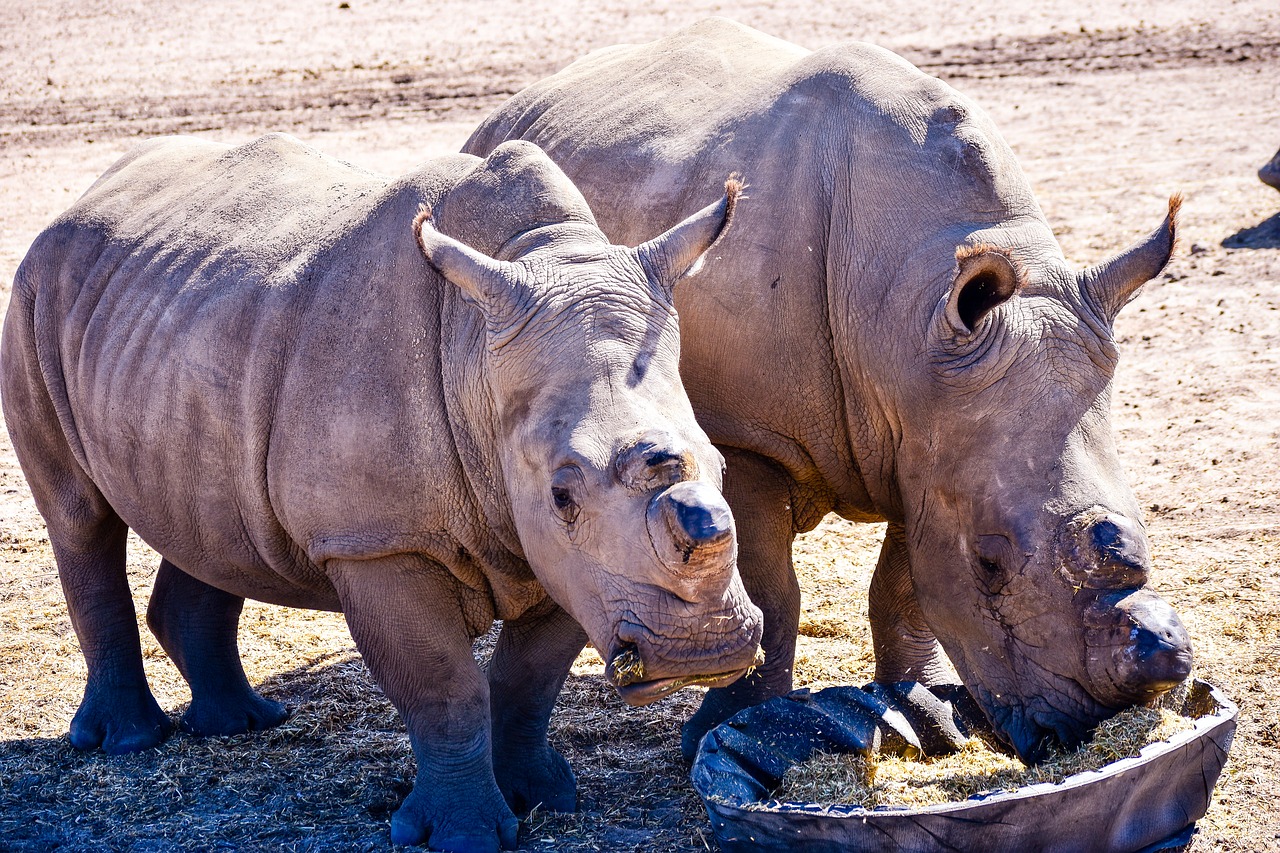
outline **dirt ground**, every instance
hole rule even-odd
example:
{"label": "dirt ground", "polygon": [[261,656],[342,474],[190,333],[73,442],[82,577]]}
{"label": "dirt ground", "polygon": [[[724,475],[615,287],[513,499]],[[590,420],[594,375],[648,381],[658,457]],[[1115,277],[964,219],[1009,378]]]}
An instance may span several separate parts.
{"label": "dirt ground", "polygon": [[[188,132],[235,143],[268,131],[286,130],[331,154],[392,175],[459,146],[477,121],[507,96],[596,46],[653,39],[708,14],[723,14],[812,48],[859,38],[889,47],[975,98],[992,114],[1021,161],[1069,260],[1094,263],[1157,225],[1170,192],[1186,194],[1181,245],[1173,263],[1117,321],[1122,353],[1113,412],[1120,453],[1146,514],[1157,563],[1154,583],[1181,612],[1195,644],[1198,674],[1221,685],[1242,707],[1232,757],[1192,851],[1280,850],[1276,789],[1280,781],[1280,512],[1276,504],[1280,453],[1280,194],[1256,181],[1255,172],[1280,146],[1280,7],[1271,0],[1124,2],[1096,0],[993,4],[961,0],[878,0],[830,3],[584,0],[539,4],[500,0],[296,0],[270,12],[250,0],[204,3],[163,0],[17,0],[0,19],[0,306],[5,306],[14,271],[35,234],[123,152],[147,135]],[[249,604],[242,621],[241,646],[251,681],[295,710],[287,724],[270,732],[201,742],[181,735],[142,755],[114,758],[72,751],[65,733],[83,688],[84,668],[62,601],[44,530],[6,439],[0,439],[0,850],[176,849],[367,850],[388,848],[388,819],[414,778],[404,729],[359,662],[340,617]],[[629,710],[603,685],[598,659],[584,654],[560,701],[552,736],[580,776],[579,815],[535,815],[521,826],[522,850],[676,851],[714,849],[709,826],[678,757],[678,726],[699,698],[688,691],[652,709]],[[806,605],[797,676],[801,684],[863,683],[872,672],[864,596],[880,530],[831,518],[797,545]],[[161,706],[178,715],[190,698],[178,673],[143,629],[148,672]],[[135,541],[129,571],[141,614],[157,560]]]}

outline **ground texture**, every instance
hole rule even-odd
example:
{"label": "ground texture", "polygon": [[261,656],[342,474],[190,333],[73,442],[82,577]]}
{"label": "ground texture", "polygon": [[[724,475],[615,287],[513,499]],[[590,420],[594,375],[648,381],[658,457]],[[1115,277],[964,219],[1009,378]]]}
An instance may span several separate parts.
{"label": "ground texture", "polygon": [[[189,3],[182,0],[20,0],[0,20],[0,309],[20,259],[36,233],[140,137],[189,132],[235,143],[274,129],[288,131],[330,153],[383,172],[400,173],[430,155],[456,149],[481,117],[510,94],[597,46],[652,39],[708,14],[723,14],[813,48],[856,38],[886,45],[975,98],[989,111],[1019,156],[1069,259],[1082,265],[1098,261],[1156,225],[1170,192],[1185,193],[1183,240],[1173,263],[1118,320],[1122,357],[1113,409],[1120,453],[1143,506],[1157,561],[1155,584],[1181,612],[1196,645],[1198,674],[1221,685],[1242,707],[1234,753],[1192,851],[1280,850],[1275,788],[1280,782],[1280,512],[1276,505],[1280,452],[1280,196],[1253,176],[1280,144],[1280,8],[1268,0],[1003,3],[951,0],[807,3],[581,0],[551,3],[383,0]],[[295,710],[287,724],[268,733],[199,741],[180,735],[144,755],[115,758],[72,751],[65,737],[85,676],[43,529],[7,441],[0,441],[0,850],[196,849],[367,850],[388,848],[388,819],[414,778],[403,728],[361,664],[340,618],[250,604],[242,621],[241,644],[251,681]],[[603,685],[598,661],[586,655],[562,696],[552,735],[580,776],[580,814],[533,816],[521,826],[522,850],[685,851],[715,846],[679,759],[677,729],[698,698],[690,693],[638,712],[624,707]],[[805,606],[797,678],[802,684],[862,683],[872,674],[864,594],[880,530],[830,518],[797,546]],[[148,672],[161,705],[176,716],[190,698],[177,672],[144,630]],[[158,560],[135,541],[129,569],[141,613]]]}

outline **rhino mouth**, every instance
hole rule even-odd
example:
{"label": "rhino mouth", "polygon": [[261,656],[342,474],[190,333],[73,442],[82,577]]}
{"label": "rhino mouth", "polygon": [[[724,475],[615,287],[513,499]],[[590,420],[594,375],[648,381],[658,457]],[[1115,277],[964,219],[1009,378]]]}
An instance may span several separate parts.
{"label": "rhino mouth", "polygon": [[644,665],[635,646],[628,644],[619,649],[612,657],[607,667],[606,677],[626,703],[633,706],[643,706],[654,702],[684,688],[692,686],[704,686],[710,688],[727,686],[763,663],[763,650],[757,647],[755,661],[749,666],[711,674],[692,674],[652,679],[646,679]]}
{"label": "rhino mouth", "polygon": [[1074,713],[1067,713],[1052,707],[1042,699],[1035,699],[1022,706],[1001,705],[979,688],[975,693],[997,736],[1008,744],[1023,762],[1029,765],[1039,764],[1056,752],[1073,749],[1085,739],[1095,725],[1107,715],[1099,712],[1100,707],[1092,707],[1087,710],[1076,708]]}

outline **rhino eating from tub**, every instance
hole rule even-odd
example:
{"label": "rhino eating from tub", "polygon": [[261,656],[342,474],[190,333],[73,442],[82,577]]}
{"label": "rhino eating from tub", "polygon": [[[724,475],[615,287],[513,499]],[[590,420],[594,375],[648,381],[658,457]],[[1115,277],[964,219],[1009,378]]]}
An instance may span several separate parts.
{"label": "rhino eating from tub", "polygon": [[683,732],[687,758],[709,728],[735,711],[790,689],[800,598],[790,558],[791,539],[833,511],[854,521],[887,521],[887,531],[868,595],[877,682],[939,681],[948,657],[999,733],[1024,758],[1035,760],[1055,741],[1075,744],[1092,725],[1124,706],[1150,699],[1186,677],[1192,664],[1188,636],[1172,608],[1147,587],[1150,558],[1139,507],[1122,473],[1108,423],[1117,352],[1111,324],[1121,307],[1166,264],[1173,247],[1177,204],[1153,234],[1106,263],[1077,273],[1067,263],[1010,149],[985,114],[962,95],[886,50],[854,42],[812,52],[716,17],[649,44],[603,48],[516,95],[480,125],[463,150],[482,155],[507,138],[535,140],[580,187],[609,237],[625,243],[663,219],[694,209],[697,187],[728,166],[744,171],[752,198],[697,288],[679,295],[683,342],[681,372],[700,422],[727,457],[726,493],[739,527],[740,568],[750,596],[765,611],[765,666],[730,687],[712,690]]}
{"label": "rhino eating from tub", "polygon": [[[737,576],[734,520],[720,491],[723,460],[697,425],[678,375],[679,334],[672,287],[729,225],[739,187],[730,180],[725,197],[634,250],[608,244],[574,185],[530,142],[501,145],[485,159],[453,154],[393,181],[323,156],[288,136],[272,135],[237,148],[189,138],[153,141],[123,158],[35,241],[16,276],[3,336],[3,406],[14,447],[44,518],[89,674],[84,699],[70,726],[73,745],[122,754],[156,745],[170,726],[147,686],[124,561],[129,528],[164,555],[148,610],[148,623],[191,687],[192,701],[181,725],[196,734],[228,734],[277,724],[286,709],[252,691],[238,659],[235,629],[244,598],[342,612],[374,677],[405,719],[418,767],[415,787],[392,819],[392,840],[450,850],[491,850],[515,844],[517,810],[575,807],[574,774],[545,738],[552,702],[588,637],[608,662],[607,674],[628,702],[644,704],[688,683],[731,683],[756,660],[763,621]],[[505,619],[486,679],[472,657],[471,640]]]}

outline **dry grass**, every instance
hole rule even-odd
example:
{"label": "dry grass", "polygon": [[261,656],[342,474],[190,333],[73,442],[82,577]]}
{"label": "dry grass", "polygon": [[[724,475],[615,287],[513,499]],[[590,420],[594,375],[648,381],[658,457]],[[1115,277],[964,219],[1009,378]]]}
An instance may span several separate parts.
{"label": "dry grass", "polygon": [[[85,672],[46,541],[38,531],[0,537],[0,851],[230,849],[276,851],[387,849],[389,816],[412,787],[415,767],[403,724],[358,657],[341,616],[246,603],[239,639],[247,673],[260,692],[291,707],[291,718],[273,730],[231,737],[198,739],[180,733],[143,754],[118,757],[78,752],[69,746],[65,730],[79,703]],[[688,690],[649,709],[630,709],[604,681],[602,660],[590,649],[577,662],[554,715],[551,738],[579,773],[579,814],[534,813],[521,826],[522,851],[705,850],[712,844],[702,805],[690,788],[679,752],[678,724],[694,710],[701,693]],[[185,683],[143,625],[144,664],[158,701],[176,720],[190,699]],[[143,613],[159,558],[131,539],[130,574],[137,612]],[[494,634],[476,643],[477,658],[487,660]]]}
{"label": "dry grass", "polygon": [[1138,755],[1142,748],[1194,727],[1194,720],[1162,708],[1131,708],[1102,723],[1089,741],[1074,750],[1057,752],[1041,763],[1030,768],[1014,757],[992,751],[980,738],[971,738],[957,754],[925,760],[914,760],[892,755],[818,754],[788,770],[773,798],[781,801],[852,805],[867,808],[885,805],[920,807],[960,801],[981,793],[1016,790],[1027,785],[1059,782],[1075,774],[1099,769],[1118,760]]}
{"label": "dry grass", "polygon": [[[340,616],[248,603],[239,638],[248,676],[264,694],[289,705],[293,716],[274,731],[201,740],[179,734],[142,755],[118,757],[80,753],[69,747],[65,731],[83,690],[84,665],[69,623],[50,553],[38,526],[15,526],[0,537],[0,851],[168,850],[194,848],[280,851],[388,849],[388,818],[413,784],[414,765],[401,721],[367,674]],[[622,703],[600,677],[604,663],[589,649],[579,660],[556,708],[551,737],[579,775],[579,813],[568,816],[536,812],[521,824],[522,851],[690,851],[714,849],[709,826],[679,756],[678,729],[699,701],[699,690],[686,690],[650,708],[634,709]],[[1215,601],[1187,614],[1202,669],[1243,706],[1236,746],[1193,851],[1259,851],[1275,836],[1268,819],[1277,763],[1273,644],[1280,624],[1275,614],[1268,563],[1244,563],[1255,544],[1240,540],[1241,557],[1224,554],[1211,567],[1169,558],[1192,589]],[[830,518],[796,545],[807,626],[799,648],[796,683],[819,687],[865,683],[873,672],[864,596],[881,529]],[[147,671],[160,704],[176,718],[190,698],[178,673],[143,627]],[[157,560],[135,540],[130,547],[130,576],[139,613],[143,612]],[[1264,588],[1255,590],[1234,575],[1245,570]],[[492,637],[477,644],[477,657],[486,658]]]}

